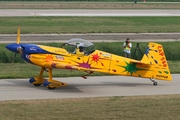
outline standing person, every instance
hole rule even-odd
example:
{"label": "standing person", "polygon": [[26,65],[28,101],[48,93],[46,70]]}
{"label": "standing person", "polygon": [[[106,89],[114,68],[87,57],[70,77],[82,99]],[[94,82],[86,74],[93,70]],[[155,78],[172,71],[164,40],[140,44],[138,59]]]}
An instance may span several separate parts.
{"label": "standing person", "polygon": [[131,44],[128,37],[127,39],[124,43],[123,45],[124,49],[124,57],[131,58],[131,54],[132,42]]}

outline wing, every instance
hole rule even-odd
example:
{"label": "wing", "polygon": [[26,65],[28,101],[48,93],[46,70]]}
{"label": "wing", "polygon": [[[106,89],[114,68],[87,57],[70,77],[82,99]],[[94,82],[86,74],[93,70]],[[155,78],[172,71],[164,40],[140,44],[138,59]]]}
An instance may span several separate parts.
{"label": "wing", "polygon": [[90,71],[92,70],[88,69],[85,68],[72,65],[67,65],[66,63],[52,62],[46,62],[44,65],[44,67],[49,68],[54,68],[61,69],[65,69],[78,70],[88,72],[86,71]]}
{"label": "wing", "polygon": [[46,62],[44,65],[44,67],[51,68],[63,69],[67,69],[80,70],[79,67],[71,65],[68,65],[64,63],[54,62]]}

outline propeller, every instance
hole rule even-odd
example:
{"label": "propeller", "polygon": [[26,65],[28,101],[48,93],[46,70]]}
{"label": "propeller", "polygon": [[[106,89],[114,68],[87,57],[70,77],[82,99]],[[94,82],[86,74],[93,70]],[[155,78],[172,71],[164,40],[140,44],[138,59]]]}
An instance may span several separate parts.
{"label": "propeller", "polygon": [[14,60],[17,53],[16,52],[13,58],[12,63],[14,63]]}
{"label": "propeller", "polygon": [[20,40],[20,25],[18,26],[17,39],[17,44],[19,44]]}
{"label": "propeller", "polygon": [[[17,38],[17,40],[16,44],[19,44],[20,40],[20,25],[18,25]],[[17,51],[19,51],[20,55],[22,55],[22,49],[23,48],[19,47],[18,46]],[[17,53],[15,53],[13,59],[12,63],[14,63],[14,59],[15,59]]]}

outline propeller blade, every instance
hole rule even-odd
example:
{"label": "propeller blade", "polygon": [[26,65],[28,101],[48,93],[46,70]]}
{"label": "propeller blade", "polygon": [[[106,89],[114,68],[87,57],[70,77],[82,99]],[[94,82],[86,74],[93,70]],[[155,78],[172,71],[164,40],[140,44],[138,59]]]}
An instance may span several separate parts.
{"label": "propeller blade", "polygon": [[19,44],[20,40],[20,24],[18,27],[17,40],[17,44]]}
{"label": "propeller blade", "polygon": [[12,63],[14,63],[14,59],[15,59],[17,53],[14,54],[16,55],[14,55]]}

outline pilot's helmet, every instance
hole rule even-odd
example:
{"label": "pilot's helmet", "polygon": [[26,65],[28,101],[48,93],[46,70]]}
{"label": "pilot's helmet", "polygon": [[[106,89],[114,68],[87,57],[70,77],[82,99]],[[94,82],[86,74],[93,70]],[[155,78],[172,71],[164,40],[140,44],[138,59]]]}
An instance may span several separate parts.
{"label": "pilot's helmet", "polygon": [[84,48],[84,44],[82,43],[81,43],[76,47],[80,49],[80,52],[82,52]]}
{"label": "pilot's helmet", "polygon": [[84,47],[84,45],[85,44],[81,43],[77,46],[77,48]]}

